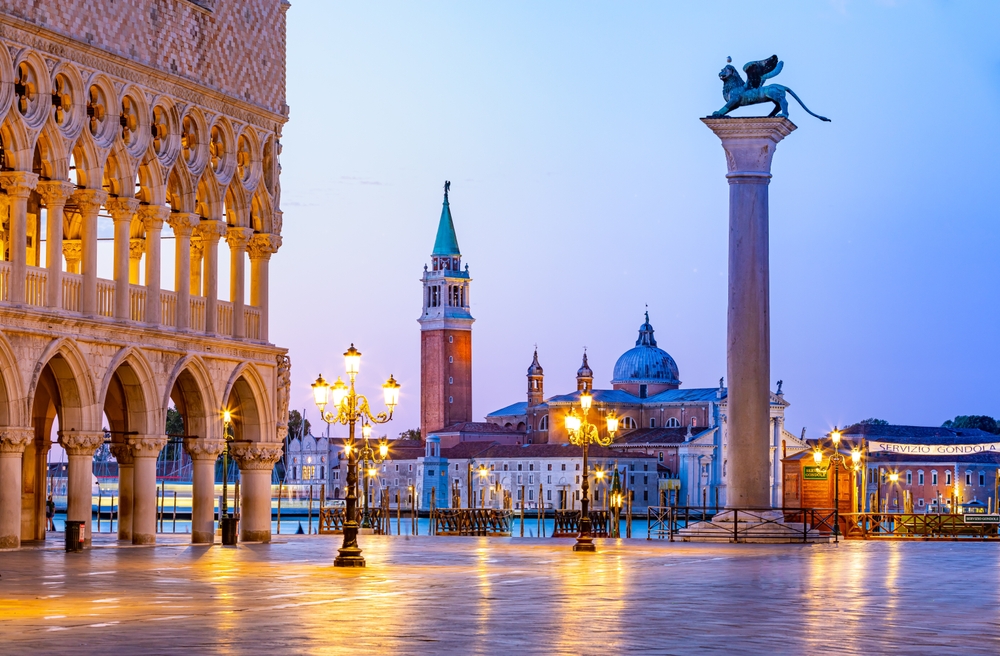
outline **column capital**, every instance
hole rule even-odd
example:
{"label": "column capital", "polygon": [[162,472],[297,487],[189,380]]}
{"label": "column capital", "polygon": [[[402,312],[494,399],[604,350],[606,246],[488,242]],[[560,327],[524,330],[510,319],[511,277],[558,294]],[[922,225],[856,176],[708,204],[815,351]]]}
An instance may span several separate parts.
{"label": "column capital", "polygon": [[769,178],[771,163],[776,144],[796,129],[796,125],[786,118],[757,117],[751,118],[705,118],[701,119],[720,139],[725,150],[730,180],[743,177]]}
{"label": "column capital", "polygon": [[34,429],[29,427],[28,428],[18,427],[4,427],[0,429],[0,454],[14,454],[18,455],[23,453],[26,446],[34,439]]}
{"label": "column capital", "polygon": [[270,256],[278,250],[282,244],[282,239],[279,235],[267,234],[256,234],[251,237],[248,246],[248,252],[251,259],[270,259]]}
{"label": "column capital", "polygon": [[72,194],[71,199],[74,204],[82,211],[92,211],[96,212],[108,200],[108,193],[99,189],[78,189]]}
{"label": "column capital", "polygon": [[154,230],[161,230],[163,224],[168,218],[170,214],[170,208],[165,206],[145,205],[141,205],[138,210],[138,216],[147,231]]}
{"label": "column capital", "polygon": [[210,440],[201,438],[187,437],[184,440],[184,448],[191,459],[195,461],[204,460],[215,461],[225,448],[225,440]]}
{"label": "column capital", "polygon": [[167,443],[168,439],[166,435],[132,435],[126,437],[126,443],[130,448],[133,458],[156,458],[162,449]]}
{"label": "column capital", "polygon": [[283,447],[281,443],[233,443],[231,451],[241,470],[271,470],[281,457]]}
{"label": "column capital", "polygon": [[113,455],[120,466],[132,466],[134,462],[133,454],[129,445],[124,443],[114,443],[109,446],[110,453]]}
{"label": "column capital", "polygon": [[178,212],[172,212],[164,218],[176,235],[186,236],[190,236],[193,230],[199,225],[200,217],[196,213]]}
{"label": "column capital", "polygon": [[58,440],[60,445],[72,456],[92,456],[105,440],[105,433],[102,431],[80,431],[71,430],[67,431],[60,431]]}
{"label": "column capital", "polygon": [[78,260],[81,258],[82,250],[82,240],[78,239],[64,239],[62,245],[63,253],[67,260]]}
{"label": "column capital", "polygon": [[17,198],[27,198],[38,182],[38,175],[32,172],[20,171],[6,171],[0,173],[0,186],[9,196]]}
{"label": "column capital", "polygon": [[218,242],[220,238],[226,235],[227,226],[225,222],[214,220],[202,220],[194,231],[205,243],[214,244]]}
{"label": "column capital", "polygon": [[46,207],[54,205],[63,205],[71,196],[76,190],[76,186],[71,183],[64,181],[52,180],[38,181],[35,188],[44,201]]}
{"label": "column capital", "polygon": [[114,222],[131,221],[140,206],[140,202],[137,198],[119,197],[111,197],[106,200],[104,204]]}
{"label": "column capital", "polygon": [[145,252],[146,241],[145,238],[131,238],[129,242],[129,258],[133,260],[139,260]]}
{"label": "column capital", "polygon": [[237,227],[229,227],[226,231],[226,240],[231,250],[245,250],[249,241],[253,235],[253,231],[251,228]]}

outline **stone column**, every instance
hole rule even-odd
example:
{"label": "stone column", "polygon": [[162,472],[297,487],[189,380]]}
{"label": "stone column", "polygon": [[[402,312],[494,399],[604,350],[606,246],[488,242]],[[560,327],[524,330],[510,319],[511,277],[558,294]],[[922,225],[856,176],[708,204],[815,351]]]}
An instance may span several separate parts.
{"label": "stone column", "polygon": [[178,212],[170,214],[166,219],[175,234],[175,286],[177,302],[176,311],[176,323],[175,327],[179,330],[187,330],[190,326],[190,301],[191,235],[199,220],[197,214]]}
{"label": "stone column", "polygon": [[251,305],[258,308],[260,315],[260,341],[268,343],[269,263],[271,255],[277,251],[281,244],[281,236],[266,234],[257,234],[251,238],[248,250],[251,262]]}
{"label": "stone column", "polygon": [[205,333],[210,334],[217,334],[218,304],[218,245],[220,238],[226,234],[226,224],[221,221],[209,221],[201,221],[197,229],[202,241],[205,254],[204,259],[203,281],[205,301]]}
{"label": "stone column", "polygon": [[129,285],[140,285],[140,271],[141,261],[146,249],[146,242],[145,238],[130,238],[129,243]]}
{"label": "stone column", "polygon": [[145,242],[146,264],[145,278],[146,282],[146,322],[157,327],[161,322],[161,234],[163,223],[170,214],[169,208],[160,206],[142,206],[139,211],[139,218],[143,223],[146,237]]}
{"label": "stone column", "polygon": [[90,547],[91,541],[93,455],[104,441],[106,435],[101,431],[70,431],[60,431],[59,443],[66,450],[68,458],[67,509],[67,520],[84,521],[85,546]]}
{"label": "stone column", "polygon": [[166,435],[142,435],[140,436],[126,436],[126,442],[131,450],[134,461],[133,478],[133,499],[132,544],[156,544],[156,460],[160,452],[167,442]]}
{"label": "stone column", "polygon": [[241,478],[240,499],[240,511],[241,523],[240,540],[246,542],[269,542],[271,538],[271,477],[274,464],[280,459],[282,451],[282,443],[242,443],[232,445],[231,451],[239,466]]}
{"label": "stone column", "polygon": [[66,271],[69,273],[80,274],[81,270],[80,265],[82,254],[82,240],[78,239],[69,240],[64,238],[62,245],[62,253],[66,260]]}
{"label": "stone column", "polygon": [[114,317],[119,320],[131,320],[129,290],[130,280],[129,273],[131,224],[140,203],[136,198],[116,197],[108,200],[105,204],[114,222],[114,268],[115,290]]}
{"label": "stone column", "polygon": [[63,305],[62,300],[63,289],[62,280],[63,235],[64,213],[65,204],[75,189],[71,183],[62,181],[40,181],[36,187],[46,206],[47,221],[46,252],[47,284],[46,306],[53,309],[61,310]]}
{"label": "stone column", "polygon": [[9,249],[11,265],[11,272],[9,281],[8,300],[14,304],[23,304],[25,300],[27,264],[26,258],[27,220],[27,201],[38,180],[37,174],[23,171],[0,172],[0,185],[8,195],[10,219],[9,232]]}
{"label": "stone column", "polygon": [[230,249],[231,259],[230,286],[231,286],[230,295],[233,308],[233,315],[232,338],[241,339],[246,336],[244,311],[245,285],[245,255],[248,242],[253,235],[253,229],[236,227],[227,229],[226,238]]}
{"label": "stone column", "polygon": [[185,438],[184,444],[185,449],[192,460],[193,474],[192,531],[192,544],[213,544],[215,533],[215,465],[226,444],[223,440],[209,440],[201,438]]}
{"label": "stone column", "polygon": [[730,195],[729,228],[729,276],[727,350],[729,441],[729,471],[727,506],[765,508],[772,504],[769,489],[769,425],[770,403],[768,197],[771,163],[776,144],[797,127],[786,118],[707,118],[702,120],[721,140],[726,154]]}
{"label": "stone column", "polygon": [[22,502],[22,457],[26,446],[34,437],[34,428],[1,428],[0,433],[0,548],[16,548],[20,546]]}
{"label": "stone column", "polygon": [[134,499],[134,460],[130,446],[123,443],[117,443],[110,446],[110,451],[117,461],[119,474],[118,499],[118,540],[131,542],[132,538]]}
{"label": "stone column", "polygon": [[98,316],[97,299],[97,241],[98,213],[101,207],[107,199],[107,192],[100,190],[86,189],[75,192],[73,196],[73,201],[79,209],[82,218],[81,239],[82,243],[81,262],[82,279],[81,296],[81,307],[83,316]]}
{"label": "stone column", "polygon": [[197,232],[197,228],[200,223],[200,217],[195,216],[195,231],[190,240],[190,247],[191,251],[188,284],[191,296],[200,296],[203,294],[202,283],[202,272],[204,264],[204,244],[202,238]]}

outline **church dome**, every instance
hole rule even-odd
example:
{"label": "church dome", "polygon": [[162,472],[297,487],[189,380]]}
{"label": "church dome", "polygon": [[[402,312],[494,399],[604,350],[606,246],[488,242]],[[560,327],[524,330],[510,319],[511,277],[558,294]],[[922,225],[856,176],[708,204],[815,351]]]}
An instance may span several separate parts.
{"label": "church dome", "polygon": [[543,369],[540,364],[538,360],[537,353],[537,349],[535,349],[532,362],[527,371],[527,376],[539,376],[543,375]]}
{"label": "church dome", "polygon": [[612,384],[624,384],[637,383],[675,385],[680,385],[678,366],[668,353],[657,348],[647,311],[645,323],[640,327],[636,346],[623,354],[616,363],[614,368]]}
{"label": "church dome", "polygon": [[577,378],[593,378],[593,372],[589,366],[586,352],[585,354],[584,352],[582,366],[577,372]]}

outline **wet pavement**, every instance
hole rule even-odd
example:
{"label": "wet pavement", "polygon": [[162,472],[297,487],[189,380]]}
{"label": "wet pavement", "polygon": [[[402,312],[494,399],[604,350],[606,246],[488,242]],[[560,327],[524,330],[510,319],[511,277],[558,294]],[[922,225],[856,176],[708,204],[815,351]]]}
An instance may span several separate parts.
{"label": "wet pavement", "polygon": [[271,545],[192,547],[179,535],[156,547],[115,547],[108,537],[89,552],[66,554],[56,546],[0,552],[0,654],[427,653],[523,654],[684,653],[694,652],[795,654],[948,653],[1000,654],[1000,545],[993,543],[846,542],[839,545],[732,545],[598,540],[598,554],[573,553],[570,540],[534,539],[361,536],[369,567],[355,571],[331,567],[340,536],[283,536]]}

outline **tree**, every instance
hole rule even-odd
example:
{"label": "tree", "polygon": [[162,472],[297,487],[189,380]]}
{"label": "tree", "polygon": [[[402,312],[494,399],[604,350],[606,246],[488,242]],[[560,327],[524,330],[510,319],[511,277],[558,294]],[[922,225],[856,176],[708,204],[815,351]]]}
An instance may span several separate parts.
{"label": "tree", "polygon": [[877,426],[885,426],[889,425],[889,422],[885,420],[876,418],[869,418],[859,422],[860,425]]}
{"label": "tree", "polygon": [[165,431],[167,435],[174,436],[184,435],[184,426],[183,417],[179,411],[174,407],[168,407],[166,415],[166,422]]}
{"label": "tree", "polygon": [[421,438],[420,428],[418,428],[405,430],[399,434],[399,439],[404,440],[412,440],[419,441]]}
{"label": "tree", "polygon": [[980,415],[971,415],[967,416],[956,416],[954,420],[945,421],[941,427],[956,429],[979,429],[992,434],[1000,434],[1000,426],[996,420],[990,416]]}
{"label": "tree", "polygon": [[[294,437],[307,434],[311,434],[311,425],[308,419],[304,419],[298,410],[290,410],[288,414],[288,423],[287,427],[289,436]],[[304,432],[303,429],[303,421],[304,423]]]}

